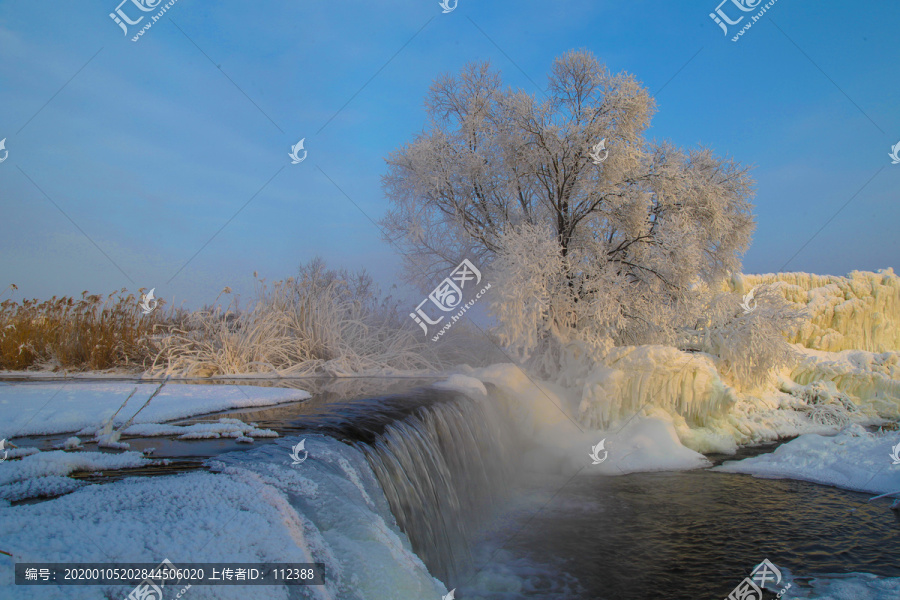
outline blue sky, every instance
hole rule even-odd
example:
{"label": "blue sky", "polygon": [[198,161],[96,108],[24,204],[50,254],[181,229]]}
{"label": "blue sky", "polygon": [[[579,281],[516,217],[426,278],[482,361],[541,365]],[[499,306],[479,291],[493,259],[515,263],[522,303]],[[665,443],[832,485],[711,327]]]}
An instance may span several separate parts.
{"label": "blue sky", "polygon": [[[380,186],[385,157],[424,125],[423,99],[432,80],[441,73],[458,71],[467,61],[490,59],[509,85],[537,93],[554,58],[572,48],[588,48],[615,72],[629,71],[657,95],[658,111],[649,136],[685,147],[703,145],[755,167],[757,233],[744,262],[745,272],[796,270],[835,274],[897,266],[900,255],[900,165],[892,165],[887,153],[900,139],[900,63],[897,58],[900,4],[887,0],[858,4],[836,1],[780,0],[735,44],[709,17],[718,1],[460,1],[454,11],[443,15],[437,0],[327,3],[323,1],[255,2],[179,0],[136,43],[122,31],[109,17],[119,0],[54,1],[3,0],[0,6],[0,133],[10,154],[0,167],[0,287],[18,284],[14,299],[154,286],[158,296],[194,307],[212,300],[226,284],[247,296],[253,289],[253,271],[271,280],[293,275],[298,265],[319,254],[331,265],[368,269],[386,290],[398,277],[399,261],[374,224],[388,207]],[[303,137],[308,159],[292,166],[287,153]],[[129,0],[121,8],[134,19],[141,14]],[[722,8],[735,18],[739,13],[730,2]]]}

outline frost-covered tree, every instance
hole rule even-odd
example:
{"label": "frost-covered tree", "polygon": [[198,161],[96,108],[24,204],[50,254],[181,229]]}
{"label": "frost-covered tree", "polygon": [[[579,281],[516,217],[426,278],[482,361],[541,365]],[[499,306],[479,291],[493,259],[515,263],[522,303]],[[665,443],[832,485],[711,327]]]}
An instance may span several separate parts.
{"label": "frost-covered tree", "polygon": [[616,343],[674,342],[679,323],[692,322],[704,301],[695,293],[699,286],[710,289],[730,271],[737,271],[754,227],[751,208],[752,181],[745,167],[702,148],[685,150],[646,138],[656,102],[631,74],[613,74],[588,51],[570,51],[553,62],[546,91],[541,97],[503,87],[499,74],[487,63],[469,64],[459,74],[439,77],[426,97],[427,127],[389,157],[383,185],[392,205],[383,222],[389,239],[402,249],[408,273],[432,283],[464,255],[476,258],[497,279],[493,303],[504,342],[526,355],[549,341],[565,345],[579,340],[595,350],[604,340]]}

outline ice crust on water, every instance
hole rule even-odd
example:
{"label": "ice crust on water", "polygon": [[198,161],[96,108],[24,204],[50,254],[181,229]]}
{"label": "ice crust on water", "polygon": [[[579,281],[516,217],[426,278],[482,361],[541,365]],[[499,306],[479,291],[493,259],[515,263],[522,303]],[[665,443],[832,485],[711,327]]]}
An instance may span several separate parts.
{"label": "ice crust on water", "polygon": [[[116,416],[113,426],[118,427],[126,423],[158,386],[154,384],[137,384],[113,382],[91,383],[72,381],[61,381],[49,383],[18,383],[0,382],[0,439],[21,436],[87,431],[93,433],[116,412],[135,387],[139,390]],[[306,399],[311,395],[303,390],[230,385],[176,384],[169,383],[134,420],[136,424],[157,423],[231,409],[266,406]]]}
{"label": "ice crust on water", "polygon": [[215,439],[223,437],[227,437],[252,441],[257,437],[268,438],[279,437],[275,431],[267,429],[260,429],[254,424],[245,423],[237,419],[221,418],[215,422],[205,422],[182,426],[150,423],[130,426],[121,433],[125,435],[145,437],[160,436],[176,436],[180,439]]}
{"label": "ice crust on water", "polygon": [[0,498],[12,501],[33,497],[57,495],[71,491],[85,484],[64,476],[76,471],[84,471],[88,472],[131,468],[162,463],[163,461],[148,461],[140,452],[127,452],[115,454],[96,452],[66,452],[59,450],[55,451],[34,453],[19,460],[6,460],[0,464]]}

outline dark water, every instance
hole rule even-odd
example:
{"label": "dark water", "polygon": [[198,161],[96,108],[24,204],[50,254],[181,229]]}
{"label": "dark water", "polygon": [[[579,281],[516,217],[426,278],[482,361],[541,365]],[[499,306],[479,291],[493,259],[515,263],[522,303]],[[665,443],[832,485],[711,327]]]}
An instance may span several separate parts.
{"label": "dark water", "polygon": [[[558,597],[598,600],[722,599],[765,558],[795,574],[866,572],[884,576],[900,577],[900,519],[887,507],[890,501],[866,504],[870,496],[798,481],[761,479],[704,470],[672,473],[643,473],[617,477],[576,477],[568,482],[543,480],[521,490],[522,496],[481,544],[481,555],[496,552],[502,542],[504,550],[496,554],[525,558],[539,575],[526,578],[531,589],[517,597],[548,597],[544,591],[568,581],[569,594],[560,589]],[[487,573],[503,567],[489,564],[483,568]],[[471,593],[486,598],[479,588],[476,584]]]}

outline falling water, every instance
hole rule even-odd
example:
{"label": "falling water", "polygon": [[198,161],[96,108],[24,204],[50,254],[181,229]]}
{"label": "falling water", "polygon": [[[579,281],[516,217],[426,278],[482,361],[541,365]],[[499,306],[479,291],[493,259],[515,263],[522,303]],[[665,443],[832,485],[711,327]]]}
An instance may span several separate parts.
{"label": "falling water", "polygon": [[374,442],[358,445],[364,452],[383,489],[399,526],[409,538],[414,549],[433,574],[444,581],[457,577],[473,565],[468,550],[468,540],[489,515],[509,479],[509,470],[514,453],[511,429],[501,415],[496,397],[477,399],[454,393],[452,400],[434,403],[420,407],[404,419],[387,425]]}
{"label": "falling water", "polygon": [[386,396],[361,398],[330,403],[289,423],[299,437],[284,440],[292,445],[310,434],[320,434],[357,450],[366,461],[381,489],[396,523],[409,540],[413,550],[433,576],[445,581],[456,581],[473,567],[468,545],[482,525],[492,517],[492,509],[503,501],[502,494],[509,486],[519,452],[509,416],[509,398],[492,385],[486,384],[489,395],[478,394],[471,396],[455,391],[430,387],[413,389]]}

